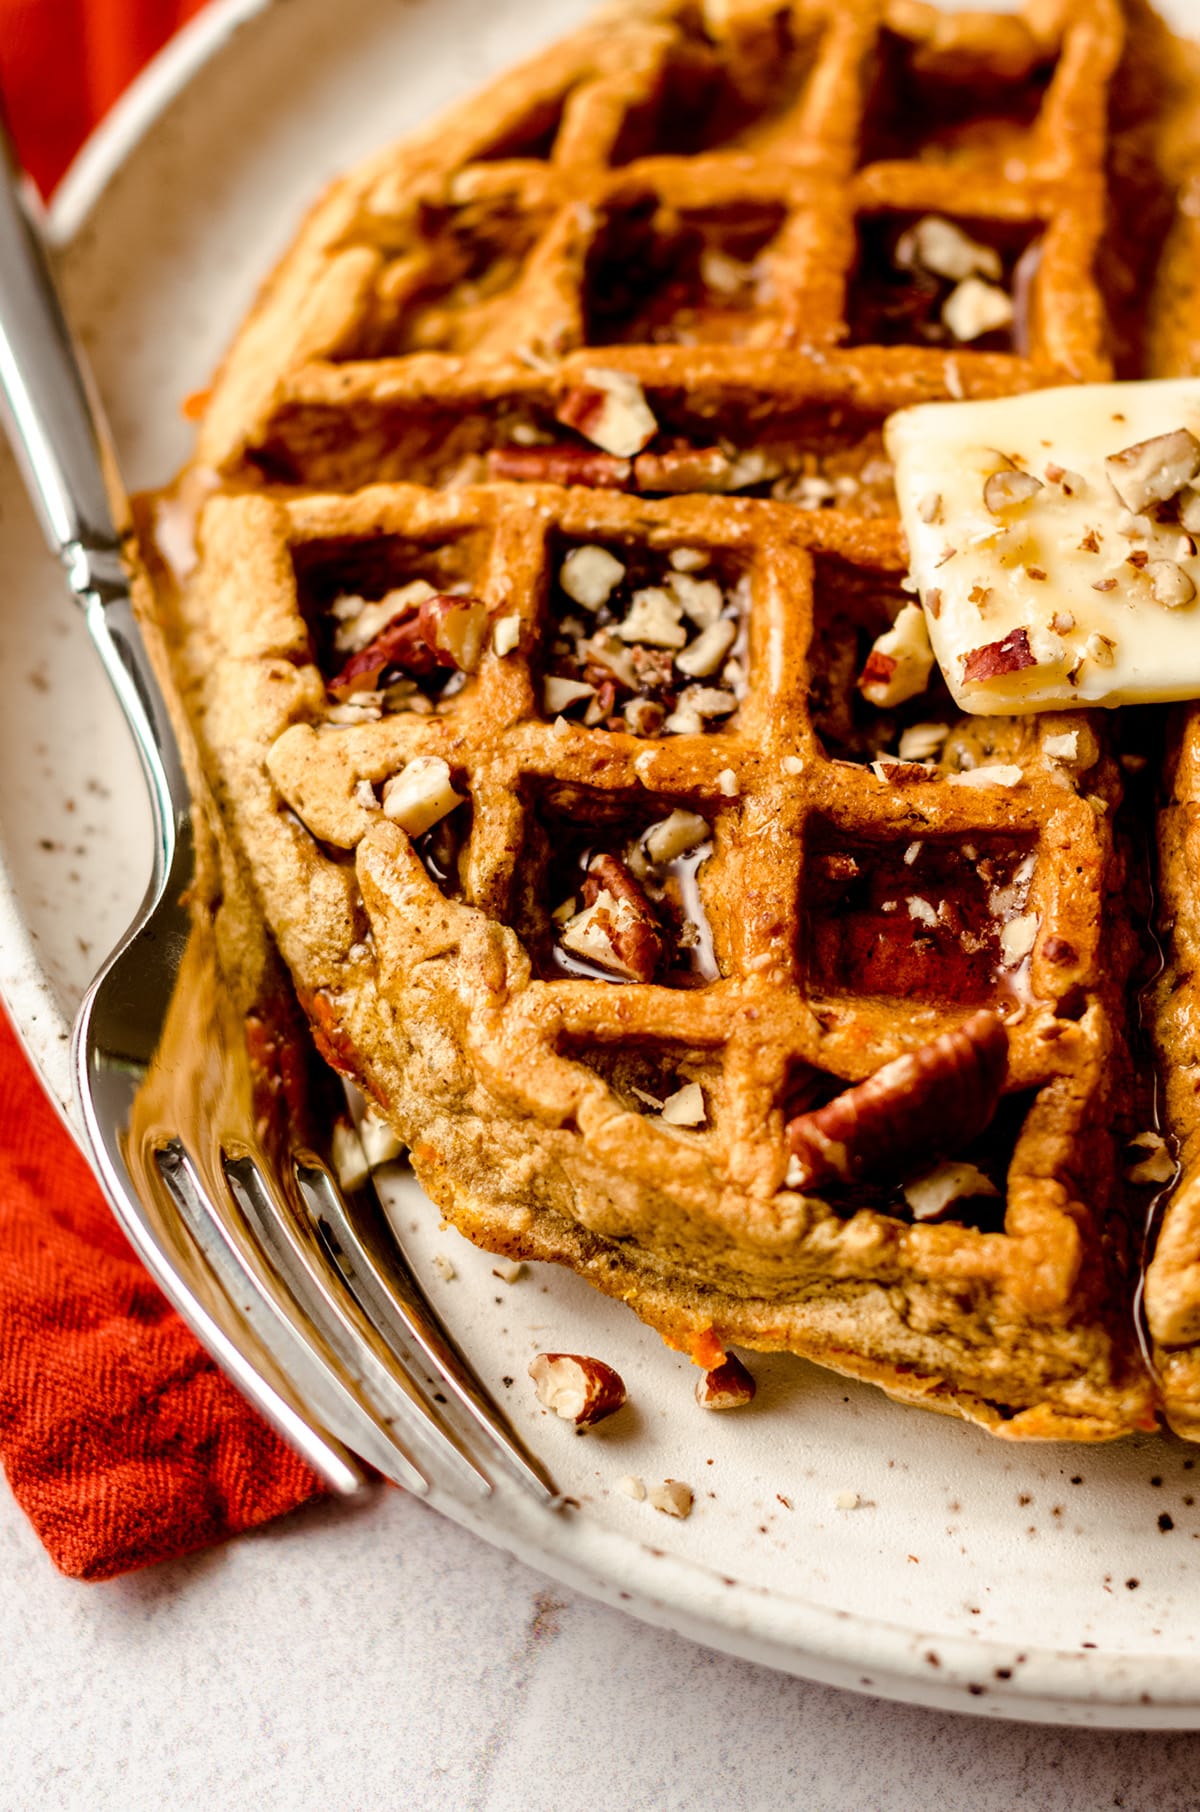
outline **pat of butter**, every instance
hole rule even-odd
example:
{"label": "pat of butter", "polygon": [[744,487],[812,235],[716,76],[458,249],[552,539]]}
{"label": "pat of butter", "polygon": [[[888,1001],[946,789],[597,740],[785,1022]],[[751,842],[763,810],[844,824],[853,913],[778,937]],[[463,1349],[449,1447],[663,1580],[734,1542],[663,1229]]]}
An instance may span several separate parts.
{"label": "pat of butter", "polygon": [[[1017,714],[1053,709],[1163,702],[1200,696],[1200,472],[1184,479],[1168,499],[1132,511],[1119,497],[1105,459],[1164,435],[1177,438],[1138,462],[1158,494],[1188,467],[1186,430],[1200,440],[1200,378],[1056,388],[997,400],[921,405],[891,416],[885,429],[915,585],[924,604],[933,651],[958,706],[968,713]],[[1118,471],[1117,484],[1128,496],[1131,486]]]}

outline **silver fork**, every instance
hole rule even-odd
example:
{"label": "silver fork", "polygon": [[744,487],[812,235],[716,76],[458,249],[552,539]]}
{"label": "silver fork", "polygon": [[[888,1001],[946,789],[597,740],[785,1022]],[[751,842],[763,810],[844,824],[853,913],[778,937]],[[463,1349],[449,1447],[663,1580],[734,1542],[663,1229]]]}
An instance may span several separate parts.
{"label": "silver fork", "polygon": [[[553,1480],[516,1434],[435,1316],[390,1231],[371,1184],[344,1193],[322,1153],[306,1145],[268,1151],[245,1084],[245,1057],[215,963],[210,926],[186,902],[197,876],[197,839],[207,835],[203,801],[193,796],[180,738],[136,622],[118,523],[128,532],[129,513],[102,412],[61,308],[30,190],[0,120],[0,407],[47,539],[60,561],[134,736],[153,807],[155,842],[151,884],[127,935],[91,985],[75,1022],[73,1048],[77,1097],[91,1158],[119,1222],[150,1273],[220,1366],[335,1492],[351,1495],[367,1480],[362,1462],[412,1490],[491,1491],[491,1458],[545,1503],[560,1501]],[[460,1413],[445,1414],[426,1379],[431,1375]]]}

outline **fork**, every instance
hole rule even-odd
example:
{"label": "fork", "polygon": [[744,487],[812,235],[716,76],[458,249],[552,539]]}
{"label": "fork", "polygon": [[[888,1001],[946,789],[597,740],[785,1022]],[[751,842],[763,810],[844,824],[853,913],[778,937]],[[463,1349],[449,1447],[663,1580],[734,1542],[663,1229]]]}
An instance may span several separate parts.
{"label": "fork", "polygon": [[343,1192],[312,1126],[304,1143],[269,1152],[254,1112],[244,1034],[217,967],[212,926],[189,898],[203,893],[197,859],[211,843],[213,821],[186,724],[170,707],[137,622],[126,557],[130,515],[102,410],[58,298],[32,189],[22,177],[0,118],[0,409],[47,540],[60,562],[135,740],[152,807],[155,852],[149,889],[127,933],[89,988],[74,1025],[72,1050],[77,1101],[89,1155],[116,1216],[146,1268],[221,1368],[336,1494],[353,1495],[374,1471],[416,1492],[491,1492],[491,1458],[546,1505],[562,1502],[551,1476],[516,1434],[435,1315],[390,1230],[371,1181]]}

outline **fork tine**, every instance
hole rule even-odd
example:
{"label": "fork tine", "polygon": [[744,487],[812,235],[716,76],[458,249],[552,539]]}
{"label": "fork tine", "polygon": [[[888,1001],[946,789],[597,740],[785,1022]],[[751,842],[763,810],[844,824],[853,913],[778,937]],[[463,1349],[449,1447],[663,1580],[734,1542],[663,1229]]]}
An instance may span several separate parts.
{"label": "fork tine", "polygon": [[[275,1177],[251,1152],[232,1147],[223,1153],[224,1172],[254,1236],[299,1306],[394,1439],[397,1420],[409,1428],[415,1427],[437,1456],[466,1471],[474,1487],[490,1494],[492,1482],[458,1435],[365,1314],[310,1223],[300,1214]],[[402,1446],[406,1458],[415,1465],[411,1454]]]}
{"label": "fork tine", "polygon": [[297,1177],[337,1265],[372,1323],[384,1334],[391,1347],[415,1347],[519,1479],[541,1502],[561,1503],[561,1493],[549,1472],[518,1436],[451,1337],[426,1298],[397,1239],[392,1235],[373,1180],[351,1192],[344,1192],[320,1157],[309,1151],[296,1154]]}
{"label": "fork tine", "polygon": [[294,1306],[268,1271],[252,1241],[240,1242],[203,1185],[193,1160],[178,1140],[171,1140],[155,1151],[153,1161],[183,1220],[220,1283],[239,1310],[253,1317],[255,1330],[272,1359],[288,1377],[302,1380],[303,1397],[351,1448],[383,1476],[419,1495],[427,1495],[430,1483],[394,1431],[363,1398],[305,1328]]}
{"label": "fork tine", "polygon": [[[103,1185],[120,1223],[162,1288],[214,1358],[241,1391],[337,1495],[352,1498],[369,1483],[369,1473],[341,1439],[317,1418],[300,1389],[301,1372],[286,1373],[274,1358],[263,1334],[273,1310],[253,1272],[231,1250],[223,1267],[210,1252],[212,1211],[195,1188],[195,1178],[176,1164],[174,1154],[165,1154],[165,1162],[143,1171],[140,1187],[117,1151],[104,1147]],[[184,1283],[176,1253],[167,1249],[147,1218],[143,1190],[155,1180],[164,1186],[181,1224],[208,1261],[208,1268],[235,1314],[232,1324],[223,1316],[214,1315],[193,1284]]]}

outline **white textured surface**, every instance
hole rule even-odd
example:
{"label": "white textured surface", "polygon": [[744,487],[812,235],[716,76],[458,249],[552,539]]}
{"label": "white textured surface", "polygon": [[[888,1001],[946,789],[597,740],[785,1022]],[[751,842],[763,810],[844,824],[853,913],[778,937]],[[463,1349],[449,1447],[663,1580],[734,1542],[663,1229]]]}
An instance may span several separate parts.
{"label": "white textured surface", "polygon": [[57,1578],[6,1493],[0,1507],[0,1804],[11,1812],[451,1812],[905,1812],[1102,1812],[1195,1812],[1196,1737],[1002,1725],[866,1700],[737,1662],[631,1620],[551,1583],[408,1499],[382,1494],[362,1509],[316,1509],[220,1550],[102,1587],[84,1587]]}

